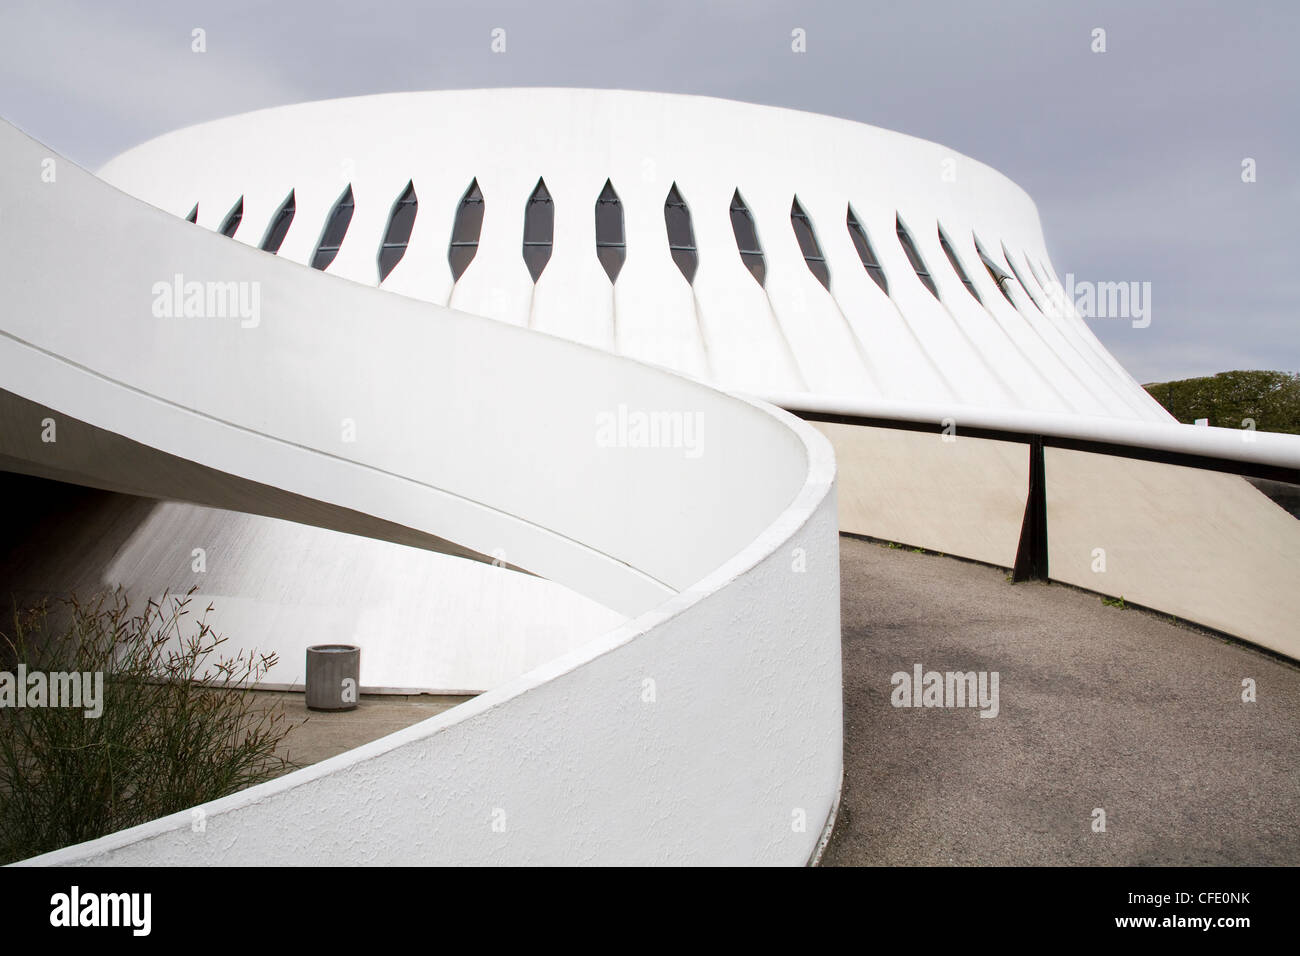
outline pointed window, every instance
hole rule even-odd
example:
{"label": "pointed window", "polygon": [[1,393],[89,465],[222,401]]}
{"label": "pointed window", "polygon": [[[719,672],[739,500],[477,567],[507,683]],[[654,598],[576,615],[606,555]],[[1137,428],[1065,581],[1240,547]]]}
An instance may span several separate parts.
{"label": "pointed window", "polygon": [[598,257],[612,283],[616,280],[626,258],[626,249],[623,213],[620,200],[608,178],[596,202],[595,213],[596,247]]}
{"label": "pointed window", "polygon": [[543,180],[539,178],[538,183],[528,201],[525,212],[523,247],[523,258],[535,283],[547,265],[552,252],[554,221],[554,211],[552,199]]}
{"label": "pointed window", "polygon": [[355,204],[352,190],[349,184],[331,212],[312,260],[312,267],[322,271],[332,263],[338,252],[345,236],[353,214]]}
{"label": "pointed window", "polygon": [[1046,299],[1059,310],[1064,311],[1064,290],[1060,288],[1058,284],[1044,265],[1031,259],[1026,255],[1025,260],[1033,273],[1041,291]]}
{"label": "pointed window", "polygon": [[407,185],[393,206],[388,225],[378,256],[379,281],[383,282],[404,256],[418,211],[418,198],[413,187],[413,182],[409,180]]}
{"label": "pointed window", "polygon": [[792,204],[791,213],[791,222],[803,256],[809,269],[822,285],[829,291],[829,271],[816,237],[811,222],[799,203],[796,196]]}
{"label": "pointed window", "polygon": [[483,197],[475,177],[463,196],[457,209],[449,248],[448,257],[454,281],[460,278],[473,260],[477,252],[485,209]]}
{"label": "pointed window", "polygon": [[739,253],[744,264],[762,287],[765,282],[765,262],[763,253],[759,244],[753,219],[738,190],[736,190],[730,205],[730,218]]}
{"label": "pointed window", "polygon": [[283,242],[294,217],[296,209],[295,194],[292,190],[271,222],[261,246],[262,250],[276,255]]}
{"label": "pointed window", "polygon": [[865,232],[850,205],[847,212],[847,227],[856,250],[862,262],[864,267],[883,292],[888,296],[888,284],[883,270]]}
{"label": "pointed window", "polygon": [[689,209],[681,196],[675,183],[673,183],[665,202],[664,210],[665,222],[670,252],[674,261],[688,282],[692,282],[698,266],[698,256]]}
{"label": "pointed window", "polygon": [[221,234],[229,238],[233,238],[242,220],[244,203],[242,195],[235,205],[228,214],[220,229]]}
{"label": "pointed window", "polygon": [[896,229],[899,242],[918,277],[928,290],[937,298],[939,297],[936,287],[923,260],[910,235],[900,218],[896,217]]}
{"label": "pointed window", "polygon": [[954,250],[940,227],[938,231],[940,244],[953,269],[968,291],[976,300],[982,304],[982,300],[961,264]]}
{"label": "pointed window", "polygon": [[989,257],[976,238],[975,242],[977,254],[989,275],[1004,297],[1011,306],[1015,309],[1015,304],[1011,298],[1006,284],[1011,281],[1012,277]]}
{"label": "pointed window", "polygon": [[197,202],[186,218],[187,221],[196,224],[199,206]]}
{"label": "pointed window", "polygon": [[1036,265],[1041,277],[1042,284],[1048,288],[1059,285],[1059,281],[1052,272],[1049,271],[1048,267],[1039,261]]}
{"label": "pointed window", "polygon": [[1043,311],[1036,298],[1024,280],[1022,274],[1017,268],[1010,254],[1003,244],[1003,253],[1009,267],[1030,301],[1039,312]]}
{"label": "pointed window", "polygon": [[1026,254],[1021,254],[1040,292],[1046,295],[1050,295],[1051,283],[1044,268],[1040,265],[1036,263]]}

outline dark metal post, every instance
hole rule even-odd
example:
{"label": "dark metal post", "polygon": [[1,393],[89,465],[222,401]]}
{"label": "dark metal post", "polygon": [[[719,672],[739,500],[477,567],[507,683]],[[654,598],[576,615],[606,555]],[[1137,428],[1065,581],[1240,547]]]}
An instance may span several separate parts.
{"label": "dark metal post", "polygon": [[1012,575],[1013,582],[1049,579],[1048,558],[1047,519],[1044,455],[1044,444],[1042,436],[1035,435],[1029,443],[1029,475],[1027,499],[1018,548]]}

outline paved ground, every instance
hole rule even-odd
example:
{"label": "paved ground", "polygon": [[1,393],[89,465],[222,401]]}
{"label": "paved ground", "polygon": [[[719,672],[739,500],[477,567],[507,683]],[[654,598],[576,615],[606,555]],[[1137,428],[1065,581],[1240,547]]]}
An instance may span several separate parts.
{"label": "paved ground", "polygon": [[298,766],[306,766],[339,754],[438,714],[472,698],[461,696],[431,695],[362,695],[355,710],[340,712],[309,711],[305,704],[305,693],[257,692],[258,703],[267,709],[281,703],[287,720],[293,727],[278,750],[278,754]]}
{"label": "paved ground", "polygon": [[[838,822],[823,865],[1300,864],[1300,667],[1139,610],[1104,606],[1099,596],[1060,585],[1006,583],[1005,572],[981,565],[841,538],[845,715],[845,784]],[[893,707],[891,675],[917,665],[937,671],[998,671],[1000,714],[988,720],[977,709]],[[1243,678],[1255,680],[1258,698],[1253,704],[1241,700]],[[1094,808],[1104,808],[1106,833],[1093,832]]]}

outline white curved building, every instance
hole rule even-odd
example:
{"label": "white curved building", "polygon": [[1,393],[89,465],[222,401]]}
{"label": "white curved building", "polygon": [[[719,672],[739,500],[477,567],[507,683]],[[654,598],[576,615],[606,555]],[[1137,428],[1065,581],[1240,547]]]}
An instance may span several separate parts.
{"label": "white curved building", "polygon": [[[842,462],[841,529],[1016,568],[1017,576],[1058,579],[1176,614],[1295,656],[1300,600],[1288,583],[1300,557],[1296,522],[1239,478],[1165,466],[1215,461],[1232,472],[1295,482],[1300,455],[1295,438],[1178,426],[1097,341],[1056,277],[1032,200],[997,171],[942,146],[847,120],[708,98],[621,91],[506,89],[390,94],[270,109],[179,130],[132,149],[106,165],[101,175],[124,190],[199,225],[356,282],[580,342],[763,398],[821,423]],[[1043,472],[1037,502],[1025,501],[1035,466]]]}
{"label": "white curved building", "polygon": [[1022,190],[990,168],[936,144],[846,120],[705,98],[628,92],[530,89],[389,94],[271,109],[183,129],[127,151],[100,171],[105,180],[169,212],[344,278],[613,351],[727,387],[765,394],[895,400],[1168,421],[1168,416],[1103,349],[1082,321],[1053,303],[1054,279],[1034,205]]}
{"label": "white curved building", "polygon": [[[1061,292],[1030,197],[995,171],[935,144],[835,118],[703,98],[613,91],[494,90],[383,95],[271,109],[179,130],[124,153],[93,178],[6,125],[0,129],[0,255],[14,267],[0,278],[0,463],[5,469],[173,501],[104,567],[84,571],[150,594],[196,582],[228,616],[216,623],[289,662],[273,682],[297,685],[303,644],[360,642],[370,689],[484,691],[474,702],[345,755],[211,804],[206,843],[183,814],[40,858],[45,862],[261,862],[351,859],[369,862],[807,862],[835,814],[841,763],[838,530],[932,548],[1119,595],[1299,656],[1298,523],[1238,476],[1300,476],[1300,438],[1178,426],[1103,348]],[[185,568],[196,541],[226,557],[216,574],[195,580]],[[56,183],[32,173],[52,161]]]}

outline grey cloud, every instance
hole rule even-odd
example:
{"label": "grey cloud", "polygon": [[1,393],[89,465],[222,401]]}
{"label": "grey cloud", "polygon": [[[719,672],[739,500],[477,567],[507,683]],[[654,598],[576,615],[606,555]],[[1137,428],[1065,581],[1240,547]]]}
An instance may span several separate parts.
{"label": "grey cloud", "polygon": [[[1300,8],[1291,2],[1042,4],[1038,2],[877,4],[796,2],[519,3],[187,2],[153,0],[127,5],[17,0],[0,10],[0,113],[92,169],[122,149],[181,125],[289,102],[397,90],[511,85],[600,86],[707,94],[834,114],[936,140],[998,168],[1027,189],[1037,202],[1057,271],[1091,279],[1152,281],[1155,313],[1146,330],[1108,319],[1093,323],[1099,337],[1141,381],[1208,373],[1231,367],[1300,368],[1290,268],[1300,254],[1294,219],[1300,192],[1296,114],[1300,77],[1294,55]],[[1240,183],[1240,161],[1248,155],[1258,160],[1259,182]],[[790,30],[798,26],[808,33],[808,53],[790,53]],[[489,30],[507,29],[508,53],[490,53]],[[208,53],[188,52],[193,27],[208,31]],[[1107,29],[1108,53],[1088,50],[1093,27]]]}

